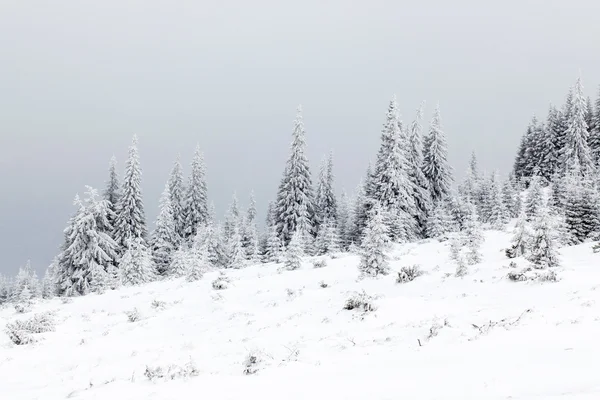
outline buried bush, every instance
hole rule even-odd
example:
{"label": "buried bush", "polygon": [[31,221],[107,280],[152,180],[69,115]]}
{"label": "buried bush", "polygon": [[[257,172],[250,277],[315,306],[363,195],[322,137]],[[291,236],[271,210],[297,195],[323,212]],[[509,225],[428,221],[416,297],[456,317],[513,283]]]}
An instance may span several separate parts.
{"label": "buried bush", "polygon": [[54,321],[51,314],[47,313],[33,315],[33,317],[25,320],[18,320],[12,323],[8,323],[6,326],[6,332],[13,343],[17,345],[23,345],[35,342],[35,338],[33,334],[43,333],[47,332],[54,331],[55,327]]}
{"label": "buried bush", "polygon": [[397,283],[406,283],[412,281],[423,274],[423,272],[417,264],[412,266],[404,267],[398,272]]}
{"label": "buried bush", "polygon": [[223,290],[228,288],[230,283],[230,280],[222,271],[219,276],[212,282],[212,285],[213,289],[218,290]]}
{"label": "buried bush", "polygon": [[161,380],[173,380],[181,378],[187,378],[196,376],[200,373],[191,359],[184,366],[180,366],[173,364],[166,367],[157,366],[155,367],[147,366],[144,375],[148,380],[152,381]]}
{"label": "buried bush", "polygon": [[357,310],[366,313],[375,311],[377,308],[374,302],[374,297],[370,296],[364,290],[361,292],[356,292],[351,295],[346,301],[343,308],[346,310]]}

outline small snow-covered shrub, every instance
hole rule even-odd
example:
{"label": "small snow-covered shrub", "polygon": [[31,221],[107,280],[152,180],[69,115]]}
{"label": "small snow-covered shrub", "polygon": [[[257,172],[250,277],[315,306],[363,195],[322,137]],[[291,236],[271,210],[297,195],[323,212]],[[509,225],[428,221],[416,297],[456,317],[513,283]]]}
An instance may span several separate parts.
{"label": "small snow-covered shrub", "polygon": [[461,255],[457,261],[457,266],[455,274],[456,277],[463,277],[467,275],[468,273],[468,269],[465,260]]}
{"label": "small snow-covered shrub", "polygon": [[61,303],[63,304],[67,304],[72,303],[73,300],[72,297],[61,297]]}
{"label": "small snow-covered shrub", "polygon": [[361,292],[356,292],[351,295],[346,301],[343,308],[346,310],[357,310],[366,313],[375,311],[377,308],[374,302],[374,297],[370,296],[364,290]]}
{"label": "small snow-covered shrub", "polygon": [[27,302],[27,303],[22,302],[14,305],[15,311],[20,314],[23,314],[29,312],[31,309],[31,303]]}
{"label": "small snow-covered shrub", "polygon": [[418,265],[414,264],[416,265],[406,267],[402,267],[400,271],[398,272],[397,283],[404,283],[412,281],[423,274],[423,272]]}
{"label": "small snow-covered shrub", "polygon": [[190,359],[184,366],[180,366],[173,364],[166,367],[157,366],[157,367],[146,366],[144,374],[148,380],[153,381],[160,380],[173,380],[181,378],[185,379],[191,377],[197,376],[199,372],[193,361]]}
{"label": "small snow-covered shrub", "polygon": [[32,334],[42,333],[54,331],[55,325],[52,315],[48,313],[43,313],[39,314],[35,314],[33,317],[26,320],[18,320],[12,323],[8,323],[6,326],[6,331],[10,339],[17,345],[23,345],[35,342],[35,339]]}
{"label": "small snow-covered shrub", "polygon": [[543,270],[538,270],[533,268],[529,266],[520,270],[514,270],[509,272],[507,276],[509,280],[516,282],[532,281],[547,282],[555,282],[560,281],[555,271],[551,269]]}
{"label": "small snow-covered shrub", "polygon": [[251,351],[247,356],[243,364],[244,369],[243,370],[244,375],[251,375],[255,374],[259,371],[259,367],[262,361],[262,357],[260,355],[258,351]]}
{"label": "small snow-covered shrub", "polygon": [[131,322],[135,322],[140,320],[141,318],[141,316],[137,308],[133,308],[132,310],[126,311],[125,312],[126,315],[130,323]]}
{"label": "small snow-covered shrub", "polygon": [[151,304],[151,307],[155,309],[161,309],[161,310],[166,308],[166,302],[160,300],[154,299]]}
{"label": "small snow-covered shrub", "polygon": [[430,340],[438,335],[441,329],[445,327],[449,327],[450,325],[446,318],[443,322],[443,323],[438,320],[434,320],[431,327],[430,326],[429,332],[426,338],[428,340]]}
{"label": "small snow-covered shrub", "polygon": [[325,281],[320,281],[319,284],[320,287],[323,288],[327,288],[329,287],[329,283],[328,285]]}
{"label": "small snow-covered shrub", "polygon": [[325,258],[321,258],[323,259],[315,260],[313,263],[313,267],[316,268],[323,268],[327,266],[327,261]]}
{"label": "small snow-covered shrub", "polygon": [[548,269],[550,270],[542,271],[535,271],[537,272],[538,280],[542,282],[556,282],[560,281],[554,269]]}
{"label": "small snow-covered shrub", "polygon": [[219,276],[212,282],[212,285],[213,289],[218,290],[223,290],[228,288],[230,283],[230,280],[222,271]]}

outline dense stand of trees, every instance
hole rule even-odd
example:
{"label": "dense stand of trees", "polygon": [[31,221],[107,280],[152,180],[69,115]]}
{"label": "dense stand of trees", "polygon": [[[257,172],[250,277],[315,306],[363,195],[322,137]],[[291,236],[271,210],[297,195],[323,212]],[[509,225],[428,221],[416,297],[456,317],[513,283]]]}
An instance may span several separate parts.
{"label": "dense stand of trees", "polygon": [[383,120],[379,150],[354,193],[336,196],[333,152],[324,158],[314,184],[306,152],[306,141],[302,112],[299,106],[293,126],[290,153],[274,198],[268,205],[264,231],[260,233],[255,198],[251,193],[247,209],[241,209],[235,193],[223,222],[216,220],[208,199],[205,164],[200,147],[196,148],[186,185],[182,165],[177,157],[160,200],[160,210],[150,234],[146,222],[142,189],[142,169],[135,136],[130,147],[123,178],[119,179],[116,160],[111,159],[106,187],[100,196],[95,188],[87,187],[83,198],[75,196],[75,211],[64,231],[64,240],[59,253],[40,282],[28,263],[13,280],[0,276],[0,302],[23,301],[36,297],[75,296],[170,277],[185,277],[195,281],[208,268],[242,268],[249,263],[276,262],[291,270],[299,268],[301,256],[320,256],[341,251],[361,251],[361,276],[388,274],[387,250],[389,245],[452,235],[451,252],[463,273],[467,265],[481,262],[482,228],[503,229],[512,218],[517,218],[513,244],[507,251],[507,257],[525,256],[539,268],[557,265],[556,247],[596,239],[600,231],[598,177],[600,166],[600,96],[594,107],[591,100],[584,98],[582,82],[579,78],[560,109],[552,106],[544,123],[533,118],[520,143],[512,173],[503,180],[497,172],[489,174],[480,171],[475,153],[471,157],[464,180],[453,190],[453,170],[448,161],[448,152],[439,106],[434,109],[433,117],[425,134],[422,127],[424,104],[420,105],[413,121],[407,124],[402,121],[395,97],[390,101]]}

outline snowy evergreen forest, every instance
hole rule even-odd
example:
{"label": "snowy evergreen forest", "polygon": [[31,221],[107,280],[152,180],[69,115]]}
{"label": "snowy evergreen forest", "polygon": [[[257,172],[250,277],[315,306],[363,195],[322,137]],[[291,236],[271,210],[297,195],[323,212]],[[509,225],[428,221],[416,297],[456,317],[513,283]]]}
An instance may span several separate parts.
{"label": "snowy evergreen forest", "polygon": [[[207,167],[200,147],[196,148],[187,179],[179,159],[175,160],[160,201],[160,213],[151,226],[146,220],[142,187],[142,161],[138,152],[137,137],[133,138],[122,176],[114,158],[110,161],[106,186],[101,190],[89,187],[74,199],[74,211],[63,232],[64,241],[56,257],[41,280],[27,263],[14,278],[0,277],[0,303],[26,304],[35,297],[80,296],[172,277],[184,277],[191,281],[197,280],[209,269],[238,269],[256,263],[281,263],[281,269],[299,269],[301,257],[349,252],[361,254],[361,276],[368,277],[389,274],[387,250],[391,243],[408,243],[433,238],[450,241],[458,277],[467,274],[469,266],[479,263],[483,229],[503,230],[512,218],[517,220],[512,247],[504,249],[508,259],[523,256],[532,264],[530,269],[515,272],[514,279],[523,279],[529,274],[548,270],[558,265],[557,248],[600,239],[598,174],[600,170],[600,95],[595,103],[584,96],[582,81],[578,78],[561,107],[551,105],[545,121],[534,117],[526,130],[516,154],[513,171],[505,177],[496,171],[489,174],[479,169],[476,153],[472,154],[466,176],[462,182],[455,182],[453,169],[450,165],[440,109],[436,107],[427,128],[423,121],[424,103],[417,108],[411,121],[402,121],[395,96],[389,103],[383,122],[379,149],[354,192],[337,194],[335,188],[335,166],[333,153],[324,156],[318,173],[311,173],[307,156],[302,110],[299,106],[293,125],[290,153],[278,188],[273,188],[273,200],[268,204],[257,205],[251,192],[247,196],[247,207],[242,207],[235,194],[223,220],[216,217],[206,182]],[[257,221],[257,207],[268,209],[266,221]]]}

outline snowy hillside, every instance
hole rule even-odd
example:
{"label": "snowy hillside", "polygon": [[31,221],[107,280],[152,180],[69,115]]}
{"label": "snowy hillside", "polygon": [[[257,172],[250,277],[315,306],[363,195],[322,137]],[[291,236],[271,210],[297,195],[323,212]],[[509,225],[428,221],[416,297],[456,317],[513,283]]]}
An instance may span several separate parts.
{"label": "snowy hillside", "polygon": [[[225,271],[231,282],[227,289],[215,290],[211,284],[219,275],[218,271],[207,272],[200,281],[171,280],[73,299],[65,304],[59,299],[36,303],[30,312],[18,315],[11,306],[0,309],[0,399],[186,399],[190,398],[237,399],[599,399],[600,327],[600,254],[592,254],[591,243],[562,249],[558,283],[512,282],[506,278],[509,262],[501,249],[508,247],[510,234],[489,231],[482,249],[485,262],[471,267],[466,278],[454,277],[456,265],[449,261],[449,242],[434,241],[395,247],[393,254],[392,270],[419,263],[425,274],[408,283],[396,284],[396,273],[377,279],[358,280],[357,256],[343,255],[316,269],[307,258],[299,271],[278,272],[278,265],[269,264]],[[50,310],[57,324],[53,332],[35,334],[36,343],[16,346],[4,332],[7,323]],[[373,296],[376,310],[369,313],[344,309],[345,301],[356,291]],[[145,374],[148,366],[150,371],[162,366],[162,375],[150,380]],[[139,319],[131,323],[127,312],[138,309]],[[243,374],[246,367],[254,374]]]}

